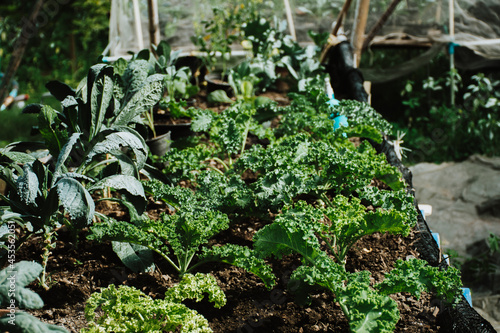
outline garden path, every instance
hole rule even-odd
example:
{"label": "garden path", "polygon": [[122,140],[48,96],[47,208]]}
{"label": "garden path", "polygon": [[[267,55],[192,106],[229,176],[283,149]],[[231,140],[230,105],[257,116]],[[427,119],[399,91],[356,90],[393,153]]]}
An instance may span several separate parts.
{"label": "garden path", "polygon": [[[458,255],[466,258],[475,257],[481,250],[486,248],[486,239],[490,232],[500,236],[500,157],[487,157],[475,155],[462,162],[449,162],[440,164],[422,163],[410,167],[413,174],[413,182],[419,204],[427,204],[432,206],[432,214],[425,216],[431,231],[439,233],[443,251],[452,250],[457,251]],[[496,267],[496,271],[491,278],[483,281],[482,285],[465,285],[472,288],[473,305],[476,309],[486,319],[500,332],[500,266]],[[500,265],[500,257],[497,253],[496,265]]]}

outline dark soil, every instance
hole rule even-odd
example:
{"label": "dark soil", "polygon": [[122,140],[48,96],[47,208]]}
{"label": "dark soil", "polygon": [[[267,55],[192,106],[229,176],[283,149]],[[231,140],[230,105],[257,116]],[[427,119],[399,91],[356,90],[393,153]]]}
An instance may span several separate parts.
{"label": "dark soil", "polygon": [[[227,303],[222,309],[216,309],[207,301],[186,303],[207,318],[214,332],[349,332],[348,322],[331,294],[320,290],[313,294],[309,305],[301,306],[294,302],[294,296],[287,288],[287,283],[293,270],[301,264],[298,256],[289,256],[281,260],[269,260],[277,279],[277,285],[270,291],[266,289],[260,279],[250,273],[225,264],[218,264],[201,267],[202,272],[213,274],[227,297]],[[162,258],[156,258],[156,270],[152,273],[135,273],[126,268],[113,251],[110,243],[97,243],[86,240],[86,230],[81,232],[78,247],[73,244],[68,232],[59,229],[57,244],[49,260],[47,270],[50,275],[50,288],[47,292],[36,283],[32,283],[29,287],[40,295],[46,304],[42,309],[29,312],[43,321],[64,326],[71,332],[79,332],[86,324],[84,313],[85,302],[91,294],[110,284],[134,286],[154,298],[162,298],[166,290],[179,281],[178,276]],[[416,237],[415,232],[408,237],[395,236],[387,234],[377,234],[361,239],[347,255],[347,271],[369,270],[375,283],[382,280],[384,273],[392,269],[396,260],[418,255],[413,245]],[[403,293],[392,296],[397,302],[401,317],[395,332],[438,332],[436,317],[439,311],[438,303],[430,294],[423,294],[419,300],[408,294]],[[240,219],[212,240],[212,244],[227,243],[251,245],[254,233],[266,224],[259,220]],[[33,237],[17,253],[16,260],[39,260],[42,252],[42,239]],[[127,220],[127,214],[117,204],[105,205],[100,203],[97,208],[100,212],[122,220]],[[150,202],[147,213],[154,218],[167,209],[162,204]],[[288,104],[288,99],[281,94],[267,93],[281,104]],[[196,102],[196,107],[209,107],[202,97]],[[224,106],[210,106],[216,110]]]}
{"label": "dark soil", "polygon": [[[311,304],[306,306],[296,305],[293,295],[286,287],[291,272],[301,264],[297,256],[289,256],[280,261],[270,260],[278,283],[270,292],[257,277],[238,268],[223,264],[210,265],[200,268],[202,272],[214,274],[227,298],[227,303],[222,309],[216,309],[206,301],[187,304],[207,318],[214,332],[349,332],[347,321],[330,293],[319,291],[313,295]],[[71,332],[77,332],[87,324],[84,315],[84,303],[91,294],[110,284],[134,286],[154,298],[162,298],[166,290],[178,281],[178,275],[158,257],[156,270],[152,273],[135,273],[124,267],[108,243],[95,243],[85,239],[86,231],[81,233],[78,247],[74,247],[67,232],[60,230],[56,248],[51,255],[47,268],[50,273],[50,288],[47,292],[35,283],[29,287],[38,293],[46,303],[43,309],[30,312],[43,321],[64,326]],[[360,240],[348,254],[347,267],[348,271],[369,270],[372,274],[374,284],[382,279],[384,273],[392,269],[395,260],[418,255],[412,246],[414,235],[403,237],[386,234],[376,234]],[[437,332],[436,316],[439,310],[431,295],[424,294],[419,300],[404,292],[393,297],[398,303],[401,319],[397,326],[396,332]],[[249,244],[256,230],[263,226],[263,222],[243,220],[236,223],[231,228],[217,236],[213,243],[223,243]],[[42,251],[40,238],[33,238],[17,253],[16,260],[36,260]],[[152,202],[150,210],[152,216],[157,216],[162,208]],[[118,206],[108,214],[115,216],[124,216]]]}

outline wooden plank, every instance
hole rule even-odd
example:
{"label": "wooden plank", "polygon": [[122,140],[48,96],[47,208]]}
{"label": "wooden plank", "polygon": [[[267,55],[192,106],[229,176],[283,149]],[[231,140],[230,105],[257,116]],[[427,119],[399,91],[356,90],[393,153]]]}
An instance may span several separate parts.
{"label": "wooden plank", "polygon": [[158,1],[156,0],[148,0],[148,11],[149,27],[150,43],[150,47],[153,45],[157,45],[160,41],[159,17],[158,8]]}

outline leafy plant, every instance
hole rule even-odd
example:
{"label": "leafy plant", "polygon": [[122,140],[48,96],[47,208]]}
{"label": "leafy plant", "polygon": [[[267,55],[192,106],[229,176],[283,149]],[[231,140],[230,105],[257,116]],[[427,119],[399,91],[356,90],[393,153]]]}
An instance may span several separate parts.
{"label": "leafy plant", "polygon": [[16,310],[16,307],[27,309],[39,309],[43,307],[44,303],[39,295],[25,287],[38,277],[43,270],[42,266],[38,263],[25,261],[21,261],[14,264],[10,264],[0,272],[0,305],[5,306],[9,312],[0,319],[0,329],[7,332],[21,333],[40,332],[69,332],[62,327],[45,323],[40,321],[36,318],[24,312]]}
{"label": "leafy plant", "polygon": [[[10,221],[17,221],[21,225],[28,236],[24,237],[23,241],[30,235],[34,233],[42,233],[44,242],[43,269],[41,280],[42,285],[47,288],[45,274],[45,269],[48,258],[54,245],[53,241],[56,228],[65,224],[75,231],[90,224],[94,214],[94,202],[90,194],[81,183],[81,179],[88,181],[87,177],[72,173],[61,173],[61,169],[56,169],[55,173],[50,172],[48,168],[39,161],[35,160],[25,164],[21,169],[15,160],[0,168],[0,177],[8,184],[10,191],[8,197],[0,194],[0,198],[9,206],[3,208],[2,223],[6,224]],[[21,240],[17,246],[22,245]]]}
{"label": "leafy plant", "polygon": [[252,133],[261,138],[272,138],[271,131],[258,122],[255,116],[259,107],[268,102],[262,99],[256,99],[251,101],[239,100],[220,113],[216,114],[212,112],[200,112],[193,120],[192,125],[192,129],[196,131],[205,131],[209,133],[211,141],[216,145],[216,151],[212,159],[215,160],[223,166],[225,172],[232,168],[233,164],[233,160],[237,154],[243,155],[246,148],[248,133]]}
{"label": "leafy plant", "polygon": [[221,77],[225,77],[227,69],[227,64],[231,55],[231,44],[239,38],[239,32],[241,21],[241,7],[237,5],[224,8],[212,7],[212,18],[202,22],[204,25],[203,32],[196,36],[192,36],[192,42],[198,47],[200,52],[206,53],[205,59],[205,64],[209,70],[213,69],[214,65],[217,61],[217,56],[220,56],[222,64],[222,73]]}
{"label": "leafy plant", "polygon": [[246,44],[251,44],[249,48],[252,52],[252,57],[250,61],[250,66],[258,71],[258,76],[261,80],[259,89],[264,90],[274,85],[280,77],[279,72],[284,72],[283,78],[297,90],[303,92],[307,91],[307,87],[322,83],[324,78],[323,68],[317,59],[320,48],[314,45],[303,47],[290,36],[285,34],[286,26],[277,22],[276,17],[273,25],[263,17],[257,17],[244,25],[244,32]]}
{"label": "leafy plant", "polygon": [[265,257],[273,255],[280,259],[285,254],[297,253],[302,256],[304,264],[296,269],[292,274],[289,284],[298,295],[305,299],[313,286],[319,286],[325,288],[334,294],[349,322],[350,327],[353,332],[392,332],[399,318],[399,313],[395,301],[386,296],[379,294],[369,287],[369,272],[348,273],[342,265],[333,261],[326,253],[322,251],[318,239],[308,225],[297,223],[284,228],[278,223],[274,222],[257,233],[254,238],[256,250]]}
{"label": "leafy plant", "polygon": [[313,141],[306,132],[292,136],[287,136],[266,148],[256,146],[252,147],[247,153],[239,158],[236,169],[241,171],[249,169],[261,175],[251,186],[256,194],[257,200],[266,207],[270,206],[276,208],[283,204],[290,204],[299,194],[309,194],[326,201],[325,196],[328,191],[332,191],[348,195],[357,189],[367,186],[375,178],[380,179],[396,190],[404,187],[399,171],[388,165],[383,155],[378,155],[368,144],[364,143],[357,149],[347,149],[343,147],[337,151],[328,143],[321,141]]}
{"label": "leafy plant", "polygon": [[[81,331],[87,333],[109,331],[118,333],[147,332],[158,332],[173,331],[180,327],[180,332],[194,332],[205,333],[212,332],[207,321],[202,315],[182,304],[185,299],[194,299],[199,302],[204,298],[204,293],[208,294],[209,301],[214,303],[215,308],[219,308],[225,305],[226,301],[224,293],[218,286],[214,276],[198,273],[195,275],[185,274],[180,282],[167,290],[164,299],[158,299],[154,300],[139,290],[128,286],[122,286],[116,287],[111,285],[97,293],[92,294],[88,300],[85,309],[86,318],[89,322],[89,327]],[[99,308],[104,313],[96,317],[96,313]]]}
{"label": "leafy plant", "polygon": [[455,88],[456,100],[456,105],[449,105],[449,96],[442,93],[450,90],[449,73],[446,77],[436,78],[431,77],[418,84],[409,81],[401,95],[406,99],[402,102],[408,105],[407,120],[404,125],[409,129],[406,141],[414,153],[409,155],[412,164],[424,160],[435,161],[460,160],[472,154],[482,153],[489,155],[494,155],[498,154],[499,127],[500,121],[498,117],[500,95],[497,89],[500,83],[481,73],[466,79],[460,77],[457,73],[453,73],[456,82],[461,83]]}
{"label": "leafy plant", "polygon": [[462,294],[461,287],[462,285],[459,272],[456,268],[452,267],[445,269],[441,269],[437,267],[428,266],[426,261],[413,258],[405,261],[401,260],[396,261],[395,268],[386,275],[383,281],[373,286],[385,294],[391,294],[401,292],[408,292],[417,297],[417,300],[423,291],[432,291],[438,296],[453,304],[458,303]]}
{"label": "leafy plant", "polygon": [[[75,133],[69,138],[67,144],[62,147],[53,171],[31,155],[5,150],[0,155],[5,161],[0,170],[0,177],[8,184],[9,192],[7,196],[0,195],[3,200],[9,206],[2,209],[6,212],[2,216],[3,224],[15,219],[26,234],[25,239],[34,233],[42,233],[44,239],[43,270],[41,278],[42,285],[47,288],[45,270],[48,258],[54,246],[55,230],[62,225],[67,225],[76,240],[79,230],[91,224],[95,211],[95,204],[91,192],[108,188],[123,191],[136,210],[142,213],[145,208],[145,197],[142,185],[134,176],[137,172],[136,165],[125,157],[120,147],[124,142],[122,135],[126,135],[126,132],[110,133],[103,141],[96,143],[88,153],[85,160],[75,172],[69,172],[66,163],[81,134]],[[98,168],[102,163],[94,161],[94,157],[108,153],[112,153],[123,160],[122,164],[122,172],[128,172],[133,175],[120,174],[102,175],[98,181],[84,174],[91,174],[90,170]],[[132,149],[140,152],[139,145]],[[22,168],[17,163],[23,163]],[[136,157],[141,158],[138,153]],[[21,240],[18,245],[22,244]]]}
{"label": "leafy plant", "polygon": [[[404,290],[412,293],[418,297],[423,290],[436,291],[439,296],[445,296],[448,300],[455,299],[460,292],[460,280],[456,270],[440,271],[436,268],[426,266],[425,262],[420,260],[398,261],[396,268],[386,276],[386,280],[372,288],[370,284],[370,273],[366,271],[350,273],[345,270],[344,263],[345,253],[355,242],[365,235],[377,232],[408,233],[412,224],[407,224],[397,211],[384,211],[366,212],[366,208],[359,203],[359,199],[337,196],[332,201],[335,207],[317,208],[300,201],[293,207],[288,207],[276,217],[274,222],[260,230],[254,236],[254,248],[263,257],[274,256],[278,259],[287,254],[297,253],[301,255],[303,264],[294,270],[290,279],[289,286],[297,295],[299,301],[306,301],[312,289],[319,286],[332,292],[348,320],[352,332],[393,332],[399,319],[399,313],[396,302],[387,296]],[[334,256],[338,262],[333,261],[329,254]],[[411,281],[406,285],[406,277]],[[324,243],[327,251],[322,250]]]}
{"label": "leafy plant", "polygon": [[[61,101],[62,111],[55,111],[50,106],[33,104],[26,108],[24,112],[39,113],[39,128],[50,151],[53,156],[58,156],[62,146],[67,142],[63,139],[74,133],[81,133],[83,142],[94,142],[98,136],[110,131],[125,131],[136,134],[129,126],[141,122],[140,115],[147,111],[159,101],[163,93],[163,75],[157,74],[149,75],[153,67],[145,60],[136,60],[129,63],[125,69],[123,75],[115,74],[112,66],[101,64],[92,66],[86,79],[81,84],[77,91],[62,83],[55,81],[48,82],[47,87],[52,94]],[[85,144],[83,149],[88,148]]]}
{"label": "leafy plant", "polygon": [[362,128],[365,126],[368,126],[374,128],[383,133],[387,134],[391,133],[392,127],[376,110],[372,108],[369,104],[353,100],[341,100],[339,105],[334,108],[334,116],[343,115],[347,117],[349,121]]}
{"label": "leafy plant", "polygon": [[[98,241],[107,240],[141,245],[157,253],[164,259],[181,275],[192,271],[200,265],[212,261],[222,261],[245,269],[257,275],[263,280],[267,287],[271,287],[274,283],[274,276],[267,265],[253,254],[252,250],[244,247],[230,244],[210,248],[202,246],[207,244],[210,238],[229,227],[229,220],[227,215],[214,208],[218,203],[212,203],[210,199],[200,200],[190,190],[179,187],[170,187],[166,184],[162,189],[160,183],[155,184],[162,190],[155,190],[176,211],[172,215],[162,214],[158,220],[146,219],[140,221],[136,224],[115,221],[111,219],[95,224],[91,228],[91,233],[87,238]],[[197,257],[198,261],[193,264],[193,260]]]}

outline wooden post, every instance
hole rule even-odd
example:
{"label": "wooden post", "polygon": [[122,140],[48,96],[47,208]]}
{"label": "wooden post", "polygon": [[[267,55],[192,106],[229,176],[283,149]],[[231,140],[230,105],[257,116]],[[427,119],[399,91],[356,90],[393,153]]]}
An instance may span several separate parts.
{"label": "wooden post", "polygon": [[450,45],[449,49],[450,63],[450,80],[451,106],[454,107],[455,105],[455,93],[454,89],[455,83],[455,77],[454,70],[455,72],[454,59],[454,44],[453,46],[454,40],[454,0],[449,0],[449,21]]}
{"label": "wooden post", "polygon": [[372,28],[364,40],[363,44],[362,49],[366,49],[380,29],[386,22],[397,6],[400,2],[402,0],[392,0],[391,4],[389,6],[377,22]]}
{"label": "wooden post", "polygon": [[362,48],[363,44],[366,25],[369,9],[369,4],[370,0],[358,0],[357,5],[354,25],[352,38],[351,42],[354,48],[354,59],[355,67],[358,67],[361,57]]}
{"label": "wooden post", "polygon": [[0,104],[4,99],[4,98],[8,93],[9,85],[17,70],[21,62],[26,48],[28,44],[30,38],[34,36],[37,32],[36,19],[41,9],[43,4],[43,0],[38,0],[35,5],[29,19],[22,18],[24,22],[21,33],[17,40],[16,40],[9,64],[0,84]]}
{"label": "wooden post", "polygon": [[158,1],[156,0],[148,0],[148,8],[149,24],[150,46],[151,48],[151,45],[157,45],[160,41],[159,19],[158,6]]}
{"label": "wooden post", "polygon": [[132,0],[133,6],[134,23],[137,42],[137,44],[140,51],[144,48],[144,44],[142,32],[142,25],[140,16],[140,12],[139,1],[137,0]]}
{"label": "wooden post", "polygon": [[352,2],[352,0],[346,0],[342,8],[337,17],[334,28],[332,30],[332,35],[336,36],[338,32],[338,31],[342,25],[346,14]]}
{"label": "wooden post", "polygon": [[287,20],[289,27],[290,33],[292,37],[292,38],[295,42],[297,40],[296,36],[296,32],[295,30],[293,17],[290,5],[289,0],[284,0],[284,3],[286,12]]}

